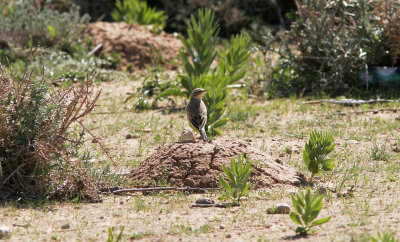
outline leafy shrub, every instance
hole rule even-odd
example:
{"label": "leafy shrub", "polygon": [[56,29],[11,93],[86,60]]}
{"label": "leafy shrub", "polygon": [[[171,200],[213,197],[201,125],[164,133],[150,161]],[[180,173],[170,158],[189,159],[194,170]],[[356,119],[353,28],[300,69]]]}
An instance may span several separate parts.
{"label": "leafy shrub", "polygon": [[116,71],[110,70],[112,67],[112,59],[105,57],[99,57],[92,55],[85,55],[87,54],[80,55],[76,54],[72,56],[62,51],[48,51],[44,50],[42,53],[43,58],[36,57],[34,62],[30,65],[38,67],[44,64],[44,73],[45,77],[54,79],[58,82],[85,82],[87,75],[94,76],[96,81],[108,81],[115,79]]}
{"label": "leafy shrub", "polygon": [[[52,88],[49,82],[43,78],[32,80],[29,74],[22,75],[22,79],[16,79],[3,72],[0,76],[0,127],[0,192],[3,198],[18,196],[23,198],[40,197],[46,197],[73,198],[77,196],[92,200],[99,200],[97,189],[88,169],[82,167],[81,162],[77,161],[80,157],[78,150],[83,137],[70,132],[69,128],[74,124],[80,124],[83,117],[93,110],[100,93],[94,94],[90,88],[89,81],[79,86],[56,90]],[[25,72],[32,74],[33,70]]]}
{"label": "leafy shrub", "polygon": [[[175,100],[169,97],[170,95],[178,96],[182,96],[183,94],[176,81],[177,80],[169,80],[169,77],[165,74],[163,69],[158,66],[154,66],[149,69],[141,87],[137,88],[137,90],[140,96],[138,100],[135,105],[135,109],[139,111],[153,108],[157,108],[157,103],[166,99],[175,106]],[[136,96],[136,93],[132,93],[134,94],[129,95],[125,102],[132,98]],[[150,107],[148,99],[145,98],[154,98]]]}
{"label": "leafy shrub", "polygon": [[305,145],[303,152],[303,161],[306,166],[311,173],[312,171],[312,177],[320,171],[321,169],[325,171],[329,171],[333,169],[335,165],[332,158],[327,158],[327,155],[333,151],[335,146],[333,142],[333,136],[329,133],[323,133],[321,130],[320,132],[313,130],[310,134],[309,141]]}
{"label": "leafy shrub", "polygon": [[[309,1],[298,1],[297,21],[293,22],[290,30],[281,32],[278,38],[282,42],[282,47],[279,53],[281,58],[276,68],[274,76],[268,89],[272,96],[287,96],[292,94],[305,95],[327,94],[331,96],[357,93],[362,84],[359,80],[360,71],[367,65],[388,65],[387,45],[385,41],[383,29],[378,23],[377,19],[369,0],[356,0],[348,4],[344,1],[311,0]],[[282,94],[280,90],[286,90]],[[294,49],[292,44],[297,45]]]}
{"label": "leafy shrub", "polygon": [[[213,135],[221,133],[217,128],[227,123],[228,119],[222,119],[225,109],[225,105],[228,93],[227,86],[239,80],[244,77],[245,73],[241,68],[250,56],[249,49],[249,40],[248,36],[242,34],[231,37],[228,45],[224,51],[216,52],[218,29],[214,15],[210,10],[199,10],[197,20],[192,14],[191,20],[188,24],[188,38],[180,37],[184,45],[186,53],[190,56],[188,58],[184,52],[180,51],[180,56],[185,70],[185,74],[179,76],[183,87],[185,88],[186,96],[189,97],[193,89],[200,87],[210,90],[204,95],[203,100],[207,107],[207,123],[205,128],[207,133]],[[212,64],[218,56],[219,62],[217,66],[213,68]]]}
{"label": "leafy shrub", "polygon": [[302,235],[306,235],[312,227],[328,222],[331,218],[331,216],[327,217],[314,221],[317,217],[321,210],[323,206],[323,200],[324,196],[319,194],[318,190],[313,194],[311,194],[311,190],[308,186],[305,194],[301,191],[297,192],[296,196],[292,195],[292,201],[294,209],[294,212],[291,212],[290,215],[291,220],[300,226],[296,228],[296,233],[300,233]]}
{"label": "leafy shrub", "polygon": [[116,21],[124,21],[130,24],[132,23],[136,23],[140,25],[154,25],[155,28],[159,28],[162,30],[165,26],[166,16],[163,11],[159,11],[154,8],[149,7],[146,1],[136,0],[123,0],[122,2],[119,0],[116,3],[116,8],[111,14],[112,18]]}
{"label": "leafy shrub", "polygon": [[177,1],[163,0],[147,1],[152,5],[157,6],[165,11],[168,16],[166,28],[167,32],[184,32],[186,24],[190,19],[190,15],[196,13],[199,8],[206,8],[211,9],[215,12],[216,18],[220,24],[221,32],[221,37],[228,38],[235,34],[242,32],[248,33],[254,41],[261,41],[263,36],[270,31],[275,29],[280,25],[287,25],[288,20],[284,15],[296,9],[295,0],[280,0],[282,1],[266,0],[262,1],[258,0],[231,0],[227,1],[205,0],[198,1],[190,0],[181,0]]}
{"label": "leafy shrub", "polygon": [[0,36],[0,42],[4,41],[11,47],[15,46],[24,47],[34,47],[38,45],[45,47],[54,47],[69,53],[80,51],[84,48],[81,38],[81,34],[85,29],[89,20],[89,15],[80,16],[79,10],[76,6],[72,6],[68,12],[61,13],[50,8],[50,3],[46,2],[43,7],[36,7],[32,1],[12,1],[5,12],[0,15],[0,32],[5,33]]}
{"label": "leafy shrub", "polygon": [[233,157],[231,160],[231,171],[222,163],[222,168],[225,174],[229,181],[229,183],[219,174],[219,181],[222,186],[225,195],[231,199],[235,202],[240,203],[240,198],[248,193],[249,184],[248,181],[252,171],[251,168],[252,161],[251,161],[246,158],[246,162],[244,164],[244,159],[243,155],[239,155],[237,162]]}
{"label": "leafy shrub", "polygon": [[374,3],[374,7],[375,13],[379,18],[378,25],[383,28],[384,37],[386,37],[382,40],[386,43],[391,59],[391,65],[395,67],[395,65],[400,67],[400,10],[400,2],[393,0],[382,0]]}

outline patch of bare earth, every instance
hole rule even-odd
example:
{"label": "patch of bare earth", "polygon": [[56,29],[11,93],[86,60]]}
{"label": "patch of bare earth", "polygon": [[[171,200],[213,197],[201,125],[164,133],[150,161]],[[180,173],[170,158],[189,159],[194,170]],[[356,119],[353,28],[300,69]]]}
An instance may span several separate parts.
{"label": "patch of bare earth", "polygon": [[166,66],[170,66],[173,59],[178,56],[178,51],[182,46],[181,41],[173,36],[164,32],[157,34],[153,32],[150,26],[143,26],[135,24],[128,24],[124,22],[113,23],[103,22],[90,23],[87,29],[87,35],[93,39],[93,44],[96,45],[102,44],[101,53],[102,54],[106,53],[111,55],[115,53],[120,53],[122,60],[122,66],[132,65],[132,69],[140,69],[149,66],[153,63],[155,56],[158,58],[159,64]]}
{"label": "patch of bare earth", "polygon": [[219,187],[218,175],[223,173],[221,164],[225,164],[228,168],[231,158],[237,158],[241,154],[253,161],[252,167],[253,169],[250,181],[255,188],[273,188],[277,186],[297,186],[305,183],[305,177],[293,168],[276,161],[270,155],[266,154],[251,146],[251,143],[239,140],[225,139],[217,139],[209,142],[198,141],[188,142],[177,142],[163,146],[156,151],[148,158],[140,164],[138,168],[132,171],[132,176],[133,180],[140,182],[146,186],[150,185],[152,181],[159,182],[166,182],[171,185],[180,187],[184,186],[205,188],[210,187]]}

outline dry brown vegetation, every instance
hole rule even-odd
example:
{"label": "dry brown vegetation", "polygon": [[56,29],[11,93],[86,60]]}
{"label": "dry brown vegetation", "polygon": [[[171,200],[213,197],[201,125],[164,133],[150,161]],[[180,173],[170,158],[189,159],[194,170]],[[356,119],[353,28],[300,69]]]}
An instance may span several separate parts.
{"label": "dry brown vegetation", "polygon": [[77,146],[82,143],[82,137],[74,137],[70,132],[71,126],[76,123],[80,124],[85,116],[92,111],[101,92],[93,93],[89,79],[84,83],[64,89],[55,89],[50,86],[49,81],[43,80],[33,80],[32,76],[34,69],[24,75],[21,80],[9,75],[4,70],[0,75],[0,84],[2,88],[0,92],[0,154],[2,171],[0,189],[3,199],[22,199],[43,198],[43,196],[65,198],[73,198],[80,195],[84,198],[91,200],[99,199],[94,182],[89,175],[89,171],[79,165],[81,161],[77,159],[76,152]]}

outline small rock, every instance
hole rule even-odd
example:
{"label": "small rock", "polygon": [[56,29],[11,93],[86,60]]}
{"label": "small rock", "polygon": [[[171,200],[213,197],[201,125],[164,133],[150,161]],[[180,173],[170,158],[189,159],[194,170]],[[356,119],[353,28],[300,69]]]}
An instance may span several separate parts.
{"label": "small rock", "polygon": [[349,139],[348,144],[357,144],[360,143],[356,140],[350,140]]}
{"label": "small rock", "polygon": [[225,225],[221,224],[220,224],[219,228],[222,229],[226,228],[225,227]]}
{"label": "small rock", "polygon": [[9,236],[11,232],[10,229],[10,228],[3,226],[1,227],[0,228],[0,238],[4,237]]}
{"label": "small rock", "polygon": [[185,128],[181,134],[178,140],[181,141],[192,141],[196,139],[195,136],[195,134],[191,129]]}
{"label": "small rock", "polygon": [[276,162],[280,164],[283,162],[278,158],[276,158],[275,161]]}
{"label": "small rock", "polygon": [[143,132],[148,133],[152,132],[151,131],[151,129],[150,128],[147,128],[143,129]]}
{"label": "small rock", "polygon": [[203,198],[196,200],[196,202],[194,203],[199,204],[213,204],[215,203],[214,200]]}
{"label": "small rock", "polygon": [[138,134],[127,134],[126,137],[126,139],[129,139],[136,138],[134,139],[139,138],[142,137]]}
{"label": "small rock", "polygon": [[290,206],[288,204],[284,203],[280,204],[275,204],[273,205],[274,209],[270,208],[267,209],[267,213],[272,214],[286,214],[290,213]]}
{"label": "small rock", "polygon": [[231,238],[232,237],[229,233],[228,235],[227,233],[226,238]]}
{"label": "small rock", "polygon": [[70,227],[69,223],[65,223],[67,224],[64,224],[60,227],[63,229],[69,229]]}
{"label": "small rock", "polygon": [[279,157],[284,157],[285,155],[286,154],[283,153],[279,154]]}
{"label": "small rock", "polygon": [[378,114],[380,112],[377,110],[373,110],[373,114]]}
{"label": "small rock", "polygon": [[324,187],[319,187],[319,194],[322,194],[320,195],[325,194],[327,193],[327,189]]}
{"label": "small rock", "polygon": [[252,142],[252,139],[251,138],[247,138],[246,141],[248,142]]}

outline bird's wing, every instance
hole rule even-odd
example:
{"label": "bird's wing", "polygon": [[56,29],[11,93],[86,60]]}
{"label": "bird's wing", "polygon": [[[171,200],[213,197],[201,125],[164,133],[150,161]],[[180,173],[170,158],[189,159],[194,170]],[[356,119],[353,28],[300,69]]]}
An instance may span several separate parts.
{"label": "bird's wing", "polygon": [[198,130],[202,129],[205,126],[207,118],[201,115],[197,115],[191,116],[193,115],[188,115],[188,119],[193,126]]}

